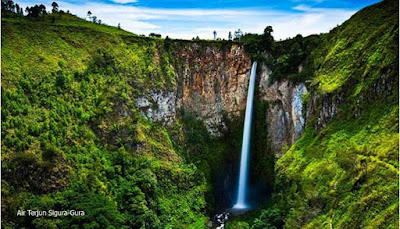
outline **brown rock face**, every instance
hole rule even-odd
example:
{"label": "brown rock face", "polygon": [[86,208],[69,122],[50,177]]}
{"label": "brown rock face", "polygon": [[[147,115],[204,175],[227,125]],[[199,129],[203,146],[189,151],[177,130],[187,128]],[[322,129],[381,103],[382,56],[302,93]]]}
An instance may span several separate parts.
{"label": "brown rock face", "polygon": [[192,113],[203,120],[210,134],[219,137],[226,126],[223,120],[223,116],[232,117],[240,115],[240,111],[244,110],[246,106],[246,102],[247,90],[251,67],[251,62],[250,58],[244,51],[243,46],[235,44],[222,46],[219,43],[209,44],[190,42],[176,42],[175,63],[176,85],[166,91],[152,91],[136,99],[136,106],[141,110],[142,114],[146,116],[153,121],[169,124],[173,122],[177,114],[177,109],[182,109],[186,112]]}
{"label": "brown rock face", "polygon": [[[175,63],[176,85],[165,91],[152,91],[145,95],[136,99],[136,104],[143,114],[152,120],[168,124],[173,123],[179,109],[194,114],[204,122],[210,134],[220,136],[227,127],[223,118],[225,114],[228,118],[238,117],[246,107],[247,91],[252,62],[249,56],[244,50],[243,46],[236,44],[227,45],[223,46],[217,43],[177,42],[175,53]],[[303,83],[295,84],[287,80],[276,82],[270,85],[269,81],[270,71],[267,66],[261,65],[257,73],[259,84],[258,88],[261,99],[268,102],[267,117],[268,137],[272,144],[272,150],[280,155],[282,147],[293,144],[302,134],[305,122],[305,112],[303,108],[303,95],[308,91]]]}
{"label": "brown rock face", "polygon": [[184,46],[178,50],[177,58],[182,65],[178,67],[177,71],[178,75],[178,81],[182,82],[178,90],[181,90],[181,95],[178,99],[181,106],[185,111],[193,112],[203,119],[210,133],[217,136],[220,135],[220,130],[226,128],[222,120],[225,111],[229,117],[239,115],[241,110],[245,110],[248,83],[251,66],[251,61],[248,55],[244,51],[243,47],[238,45],[234,45],[222,48],[214,46],[208,47],[202,47],[195,43]]}
{"label": "brown rock face", "polygon": [[271,72],[266,65],[262,65],[260,74],[260,82],[259,87],[261,99],[268,102],[267,116],[268,136],[272,145],[272,149],[278,156],[282,156],[282,149],[285,145],[288,146],[292,145],[295,141],[299,139],[303,131],[305,123],[305,112],[303,108],[303,95],[308,91],[303,83],[295,84],[285,79],[281,81],[270,84],[269,79]]}

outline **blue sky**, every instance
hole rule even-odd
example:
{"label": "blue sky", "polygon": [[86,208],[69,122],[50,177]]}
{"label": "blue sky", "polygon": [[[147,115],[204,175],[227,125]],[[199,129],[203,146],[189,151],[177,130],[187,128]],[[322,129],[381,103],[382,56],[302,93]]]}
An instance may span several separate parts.
{"label": "blue sky", "polygon": [[[198,36],[205,39],[212,39],[214,29],[218,37],[227,39],[229,31],[233,32],[240,28],[243,32],[252,33],[262,33],[267,24],[272,26],[274,30],[273,34],[276,40],[288,38],[300,34],[304,36],[326,32],[348,19],[356,12],[364,7],[379,1],[375,0],[165,0],[161,1],[153,0],[92,0],[88,1],[64,0],[58,2],[60,9],[69,10],[80,17],[85,18],[88,9],[106,24],[117,26],[119,22],[122,28],[134,33],[147,35],[152,32],[159,33],[166,37],[189,39]],[[38,4],[45,4],[50,11],[51,0],[25,0],[21,1],[15,0],[22,6]]]}

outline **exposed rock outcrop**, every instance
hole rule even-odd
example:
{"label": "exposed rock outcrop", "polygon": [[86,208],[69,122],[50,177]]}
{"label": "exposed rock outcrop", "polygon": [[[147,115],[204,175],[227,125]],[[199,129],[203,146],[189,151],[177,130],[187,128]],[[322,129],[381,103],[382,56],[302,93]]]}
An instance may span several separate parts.
{"label": "exposed rock outcrop", "polygon": [[[178,109],[194,114],[199,118],[203,120],[210,134],[214,136],[221,136],[226,127],[224,120],[225,115],[229,118],[238,117],[245,110],[246,104],[247,90],[251,67],[251,60],[242,46],[235,44],[228,46],[208,45],[188,42],[177,45],[175,70],[176,74],[176,85],[166,91],[152,91],[136,99],[136,106],[140,109],[141,113],[153,121],[171,124],[176,116]],[[268,135],[272,145],[272,150],[280,157],[282,147],[293,144],[301,135],[304,129],[306,112],[303,106],[303,96],[308,92],[304,83],[294,83],[288,80],[284,80],[270,84],[270,71],[266,65],[261,65],[258,71],[260,99],[268,102],[267,117]]]}
{"label": "exposed rock outcrop", "polygon": [[280,81],[277,81],[271,84],[270,79],[271,72],[266,65],[262,65],[261,67],[259,88],[261,99],[268,102],[267,118],[268,134],[272,149],[278,156],[282,155],[281,149],[286,145],[289,146],[299,139],[304,129],[305,123],[305,114],[303,106],[303,96],[308,92],[304,83],[299,83],[295,84],[290,81],[285,79]]}
{"label": "exposed rock outcrop", "polygon": [[204,44],[192,43],[187,42],[177,45],[176,56],[176,69],[177,85],[167,91],[153,91],[136,99],[136,105],[142,113],[153,121],[162,122],[168,124],[172,122],[177,113],[177,108],[194,114],[203,120],[210,134],[219,137],[226,128],[223,118],[225,114],[229,117],[235,117],[239,116],[241,111],[245,109],[248,83],[251,66],[251,61],[249,56],[245,52],[243,46],[235,44],[229,46],[221,47],[216,44],[205,46]]}
{"label": "exposed rock outcrop", "polygon": [[147,94],[136,99],[136,105],[139,109],[142,114],[147,117],[152,121],[161,122],[168,124],[172,123],[176,115],[176,110],[177,104],[176,95],[174,92],[154,91],[150,92],[152,93]]}
{"label": "exposed rock outcrop", "polygon": [[251,61],[248,55],[244,51],[243,47],[235,44],[228,47],[219,47],[215,46],[207,47],[202,47],[195,43],[184,46],[178,50],[177,59],[182,63],[177,69],[179,81],[181,82],[181,97],[180,97],[182,108],[186,111],[195,113],[204,121],[207,128],[212,135],[219,136],[226,127],[223,118],[224,112],[230,117],[239,115],[246,105],[246,97],[251,65]]}

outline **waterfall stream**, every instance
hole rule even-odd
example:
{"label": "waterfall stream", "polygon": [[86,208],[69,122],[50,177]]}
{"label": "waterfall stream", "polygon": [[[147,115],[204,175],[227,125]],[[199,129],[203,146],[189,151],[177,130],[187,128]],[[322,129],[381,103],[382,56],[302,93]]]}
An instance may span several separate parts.
{"label": "waterfall stream", "polygon": [[248,173],[248,162],[250,150],[251,130],[252,120],[253,106],[253,102],[255,83],[257,64],[255,61],[252,66],[250,78],[249,82],[247,100],[245,118],[243,133],[243,139],[242,144],[240,166],[240,170],[238,186],[238,191],[237,200],[232,209],[244,209],[249,208],[246,202],[247,183]]}

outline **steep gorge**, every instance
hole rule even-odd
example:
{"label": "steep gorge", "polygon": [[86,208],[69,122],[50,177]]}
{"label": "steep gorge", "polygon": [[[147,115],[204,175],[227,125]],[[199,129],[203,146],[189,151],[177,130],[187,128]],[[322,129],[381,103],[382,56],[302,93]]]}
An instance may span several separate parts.
{"label": "steep gorge", "polygon": [[[247,93],[247,87],[250,73],[251,61],[243,46],[239,44],[228,45],[221,48],[214,44],[205,45],[192,42],[186,42],[182,45],[179,41],[174,44],[179,47],[175,54],[177,65],[175,71],[177,84],[172,87],[159,91],[152,91],[136,99],[138,107],[141,113],[153,121],[158,121],[167,125],[179,115],[178,110],[193,114],[203,121],[209,133],[215,137],[219,137],[228,129],[223,119],[225,116],[232,121],[242,116],[246,106],[245,102]],[[270,69],[263,63],[258,72],[258,102],[265,102],[270,105],[265,111],[268,137],[271,142],[272,150],[279,155],[283,146],[290,146],[300,137],[305,125],[305,108],[303,108],[303,95],[308,92],[304,83],[294,83],[288,80],[284,80],[280,82],[273,82],[269,79]]]}
{"label": "steep gorge", "polygon": [[[232,204],[239,160],[241,132],[251,65],[251,55],[242,43],[222,41],[187,41],[139,37],[115,28],[91,24],[68,14],[59,16],[54,26],[49,19],[37,21],[21,18],[2,18],[2,90],[3,208],[8,227],[56,227],[67,228],[72,225],[130,227],[167,228],[203,228],[215,210],[222,210]],[[277,76],[267,60],[258,67],[253,136],[251,184],[256,201],[270,203],[257,209],[257,215],[235,219],[229,226],[233,228],[264,228],[268,227],[307,228],[336,225],[340,228],[369,227],[394,227],[397,218],[398,160],[398,52],[398,2],[386,1],[365,9],[328,34],[321,35],[320,43],[294,73],[303,77],[294,81],[286,75]],[[17,220],[13,216],[17,208],[77,208],[95,212],[82,219],[49,219],[45,218]],[[272,58],[278,59],[287,53],[279,53]],[[27,168],[37,171],[33,175]]]}

